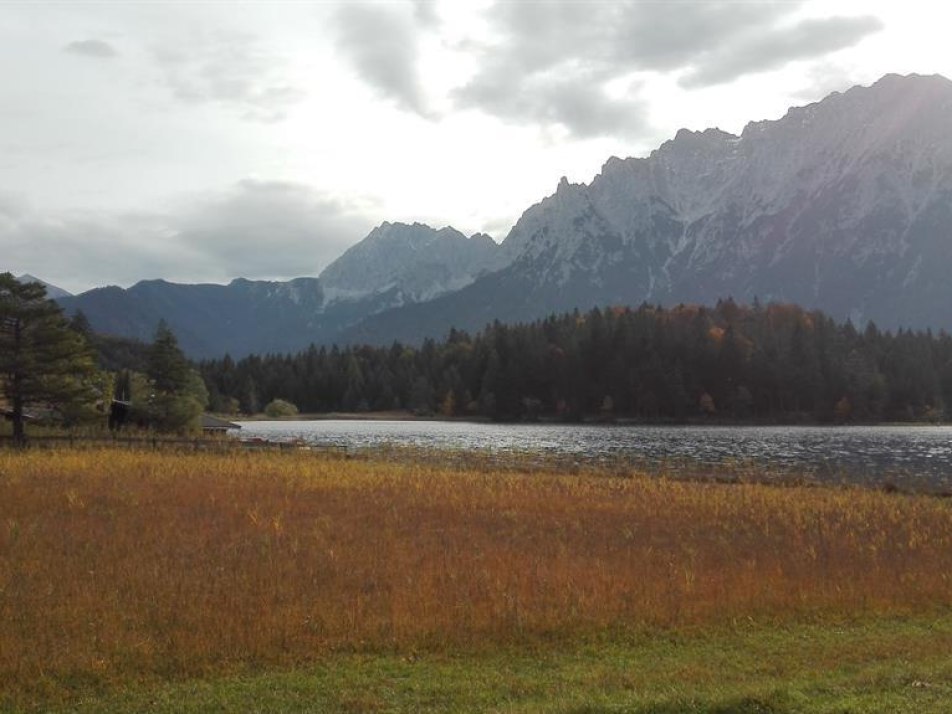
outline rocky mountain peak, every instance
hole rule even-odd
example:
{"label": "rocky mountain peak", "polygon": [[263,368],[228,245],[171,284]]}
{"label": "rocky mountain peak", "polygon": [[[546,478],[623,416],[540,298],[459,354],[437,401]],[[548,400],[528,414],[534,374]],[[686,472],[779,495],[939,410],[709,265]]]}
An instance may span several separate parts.
{"label": "rocky mountain peak", "polygon": [[329,302],[363,299],[368,296],[392,293],[394,305],[425,300],[469,284],[480,274],[498,266],[498,246],[490,237],[482,236],[471,239],[452,227],[436,229],[421,223],[406,224],[385,222],[373,230],[360,242],[349,249],[321,273],[320,278]]}
{"label": "rocky mountain peak", "polygon": [[730,142],[735,142],[739,139],[734,135],[716,128],[711,128],[700,131],[693,131],[682,127],[676,133],[674,138],[663,143],[659,148],[652,152],[652,156],[662,156],[668,154],[686,155],[697,154],[701,152],[719,151],[729,147]]}

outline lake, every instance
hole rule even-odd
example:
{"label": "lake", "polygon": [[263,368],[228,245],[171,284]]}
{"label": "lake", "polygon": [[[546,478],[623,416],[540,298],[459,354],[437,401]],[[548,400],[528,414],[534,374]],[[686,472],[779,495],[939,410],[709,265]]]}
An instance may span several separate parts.
{"label": "lake", "polygon": [[529,452],[588,460],[629,460],[636,463],[689,462],[715,466],[739,462],[759,463],[782,472],[808,474],[819,480],[837,480],[875,485],[889,482],[902,487],[952,490],[952,426],[691,426],[502,424],[432,421],[318,420],[314,421],[242,421],[241,439],[258,437],[270,440],[300,440],[308,444],[361,449],[388,445],[501,452]]}

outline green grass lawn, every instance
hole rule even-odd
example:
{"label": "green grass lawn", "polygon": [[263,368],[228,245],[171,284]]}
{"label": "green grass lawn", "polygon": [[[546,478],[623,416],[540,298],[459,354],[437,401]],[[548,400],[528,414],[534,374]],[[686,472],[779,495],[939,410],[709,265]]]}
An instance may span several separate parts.
{"label": "green grass lawn", "polygon": [[581,641],[554,642],[482,651],[408,654],[340,654],[326,657],[308,666],[281,671],[242,671],[225,677],[173,682],[79,682],[67,701],[53,702],[38,689],[35,701],[5,702],[4,711],[137,712],[486,712],[713,712],[952,712],[952,614],[938,617],[898,618],[859,622],[772,625],[745,623],[730,628],[591,637]]}

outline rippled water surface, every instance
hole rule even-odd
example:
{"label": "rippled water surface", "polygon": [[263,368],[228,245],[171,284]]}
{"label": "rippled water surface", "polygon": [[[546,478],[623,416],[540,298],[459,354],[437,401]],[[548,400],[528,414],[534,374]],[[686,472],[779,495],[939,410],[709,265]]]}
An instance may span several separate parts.
{"label": "rippled water surface", "polygon": [[241,438],[260,437],[273,440],[302,440],[310,444],[359,448],[391,445],[436,448],[535,452],[588,459],[621,458],[643,461],[692,461],[710,465],[736,461],[760,463],[780,469],[808,473],[820,478],[841,478],[868,483],[909,482],[927,483],[942,488],[952,481],[952,427],[897,426],[867,427],[745,427],[572,425],[511,425],[432,421],[377,421],[321,420],[317,421],[242,422]]}

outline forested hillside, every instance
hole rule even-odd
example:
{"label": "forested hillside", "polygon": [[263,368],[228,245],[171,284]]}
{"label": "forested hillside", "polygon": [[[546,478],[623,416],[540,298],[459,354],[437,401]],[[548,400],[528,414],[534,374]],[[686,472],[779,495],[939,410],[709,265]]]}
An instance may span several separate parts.
{"label": "forested hillside", "polygon": [[822,313],[784,304],[741,306],[728,299],[711,308],[695,306],[596,309],[583,314],[575,312],[515,327],[495,323],[474,337],[454,329],[443,342],[425,341],[419,349],[395,343],[389,347],[314,347],[296,355],[251,356],[236,362],[229,357],[201,363],[200,369],[211,395],[213,409],[253,413],[273,398],[287,398],[305,412],[408,409],[420,414],[437,413],[508,420],[547,418],[630,418],[647,420],[876,421],[938,420],[952,401],[952,339],[945,333],[879,330],[872,322],[861,331],[848,322],[840,325]]}

